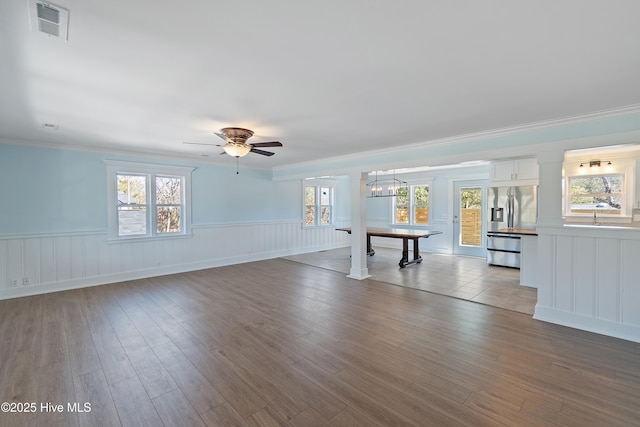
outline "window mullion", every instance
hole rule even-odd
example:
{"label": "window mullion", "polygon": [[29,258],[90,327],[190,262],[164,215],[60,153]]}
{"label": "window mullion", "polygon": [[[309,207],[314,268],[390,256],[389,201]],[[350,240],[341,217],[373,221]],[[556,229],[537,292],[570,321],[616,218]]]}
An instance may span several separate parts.
{"label": "window mullion", "polygon": [[180,211],[180,222],[179,224],[180,230],[185,230],[186,226],[185,222],[186,214],[187,214],[186,209],[182,207],[187,205],[185,199],[186,195],[185,188],[185,178],[181,177],[180,180],[180,207],[178,208]]}
{"label": "window mullion", "polygon": [[411,190],[410,191],[411,195],[409,199],[409,215],[410,213],[409,224],[411,225],[415,225],[415,211],[416,207],[415,198],[415,186],[411,186]]}
{"label": "window mullion", "polygon": [[156,191],[155,174],[148,174],[146,175],[149,188],[148,196],[149,198],[147,202],[148,204],[148,211],[149,213],[147,219],[150,226],[149,235],[152,236],[157,236],[157,222]]}
{"label": "window mullion", "polygon": [[320,224],[321,226],[321,185],[317,185],[316,187],[315,208],[316,212],[315,219],[315,225],[319,226]]}

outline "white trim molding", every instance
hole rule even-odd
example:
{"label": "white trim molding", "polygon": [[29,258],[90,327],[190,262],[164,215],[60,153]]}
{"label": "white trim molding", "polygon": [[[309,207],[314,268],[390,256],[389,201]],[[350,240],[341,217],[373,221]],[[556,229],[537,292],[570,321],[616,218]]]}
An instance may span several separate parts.
{"label": "white trim molding", "polygon": [[50,234],[6,237],[0,239],[0,299],[5,299],[117,282],[122,281],[242,263],[349,246],[349,236],[332,228],[321,227],[304,230],[300,221],[271,222],[204,225],[193,227],[193,239],[160,239],[141,241],[130,241],[115,245],[109,244],[107,232]]}
{"label": "white trim molding", "polygon": [[288,169],[306,168],[334,162],[349,161],[354,164],[357,159],[390,154],[396,154],[400,151],[412,152],[426,147],[469,142],[476,140],[509,136],[517,133],[533,131],[555,127],[636,114],[640,114],[640,104],[630,105],[606,110],[559,118],[528,123],[501,128],[493,129],[441,138],[410,144],[395,146],[388,148],[367,151],[349,155],[326,158],[274,167],[275,179],[295,179],[291,176],[285,177],[279,176],[281,171],[285,176]]}
{"label": "white trim molding", "polygon": [[633,341],[640,343],[640,265],[637,261],[637,255],[640,251],[640,230],[631,228],[598,226],[586,227],[538,227],[538,272],[537,276],[538,300],[533,318],[549,322]]}
{"label": "white trim molding", "polygon": [[[181,166],[108,160],[104,160],[107,170],[107,185],[108,229],[110,242],[114,242],[171,238],[180,236],[185,237],[191,236],[191,175],[195,168]],[[125,173],[145,175],[146,183],[147,210],[146,215],[146,234],[139,236],[120,236],[118,228],[118,198],[117,175]],[[180,207],[182,211],[180,217],[180,232],[172,233],[157,234],[153,228],[155,221],[154,211],[156,194],[155,185],[152,181],[158,175],[165,175],[179,178],[181,182],[180,200],[181,199]]]}

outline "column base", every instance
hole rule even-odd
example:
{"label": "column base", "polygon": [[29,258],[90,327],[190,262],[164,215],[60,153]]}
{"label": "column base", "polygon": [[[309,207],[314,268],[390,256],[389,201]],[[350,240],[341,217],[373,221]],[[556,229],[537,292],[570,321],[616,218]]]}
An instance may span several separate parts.
{"label": "column base", "polygon": [[368,274],[368,270],[369,269],[365,268],[364,269],[356,271],[352,269],[349,275],[345,276],[352,279],[360,280],[362,280],[372,277],[370,276],[372,275]]}

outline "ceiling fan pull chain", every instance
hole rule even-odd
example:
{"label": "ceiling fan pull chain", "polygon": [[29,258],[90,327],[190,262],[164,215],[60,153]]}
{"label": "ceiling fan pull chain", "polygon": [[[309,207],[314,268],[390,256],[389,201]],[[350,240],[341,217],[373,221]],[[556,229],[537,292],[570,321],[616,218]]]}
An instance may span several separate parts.
{"label": "ceiling fan pull chain", "polygon": [[236,157],[236,173],[238,176],[239,172],[239,157]]}

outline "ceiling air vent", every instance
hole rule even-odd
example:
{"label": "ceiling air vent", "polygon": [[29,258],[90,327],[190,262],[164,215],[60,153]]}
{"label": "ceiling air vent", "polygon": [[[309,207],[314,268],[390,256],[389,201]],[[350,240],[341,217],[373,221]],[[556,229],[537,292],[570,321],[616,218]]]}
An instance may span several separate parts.
{"label": "ceiling air vent", "polygon": [[33,31],[43,33],[50,36],[62,39],[66,41],[68,38],[68,29],[69,11],[59,6],[36,0],[29,0],[31,25]]}

